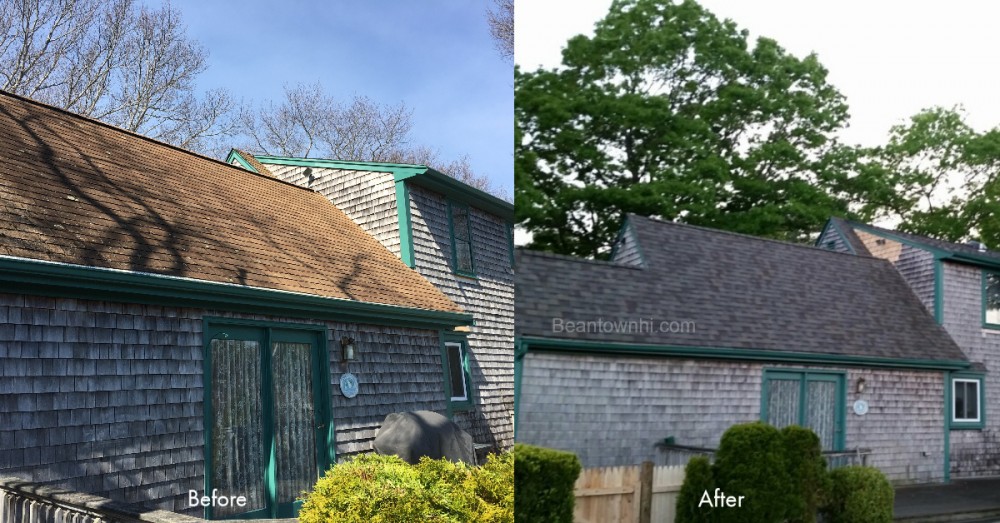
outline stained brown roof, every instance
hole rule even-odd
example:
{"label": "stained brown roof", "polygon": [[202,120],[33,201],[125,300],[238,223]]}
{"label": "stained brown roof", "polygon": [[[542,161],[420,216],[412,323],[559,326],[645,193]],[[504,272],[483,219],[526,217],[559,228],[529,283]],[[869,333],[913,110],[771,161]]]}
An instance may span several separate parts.
{"label": "stained brown roof", "polygon": [[85,118],[0,91],[0,255],[175,276],[367,302],[453,312],[461,309],[419,274],[406,266],[319,193],[203,157]]}

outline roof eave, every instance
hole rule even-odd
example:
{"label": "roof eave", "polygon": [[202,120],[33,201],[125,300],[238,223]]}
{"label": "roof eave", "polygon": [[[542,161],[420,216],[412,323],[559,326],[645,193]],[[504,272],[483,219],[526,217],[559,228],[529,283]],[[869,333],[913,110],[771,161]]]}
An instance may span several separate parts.
{"label": "roof eave", "polygon": [[449,329],[457,326],[473,324],[473,316],[467,313],[426,309],[327,297],[309,294],[193,279],[184,277],[94,267],[5,256],[0,256],[0,284],[5,292],[82,299],[196,308],[302,318],[433,329]]}
{"label": "roof eave", "polygon": [[551,351],[609,354],[619,354],[749,361],[761,361],[813,365],[818,364],[852,366],[939,370],[963,370],[969,368],[970,362],[963,360],[938,360],[895,358],[794,352],[766,349],[749,349],[725,347],[704,347],[626,343],[558,338],[528,337],[519,337],[519,341],[522,355],[532,349]]}

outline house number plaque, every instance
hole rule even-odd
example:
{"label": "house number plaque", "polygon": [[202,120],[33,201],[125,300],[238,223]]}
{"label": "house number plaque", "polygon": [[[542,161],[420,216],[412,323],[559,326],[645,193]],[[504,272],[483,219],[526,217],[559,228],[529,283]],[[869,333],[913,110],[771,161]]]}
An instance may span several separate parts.
{"label": "house number plaque", "polygon": [[860,400],[855,401],[853,405],[853,409],[855,414],[863,416],[868,412],[869,408],[867,401],[858,399]]}
{"label": "house number plaque", "polygon": [[359,386],[357,378],[351,373],[344,373],[340,379],[340,388],[344,396],[348,398],[353,398],[357,395]]}

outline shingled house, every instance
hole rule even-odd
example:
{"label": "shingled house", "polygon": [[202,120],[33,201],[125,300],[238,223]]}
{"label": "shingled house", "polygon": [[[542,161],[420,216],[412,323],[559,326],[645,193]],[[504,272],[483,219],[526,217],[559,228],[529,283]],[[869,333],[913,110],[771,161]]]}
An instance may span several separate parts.
{"label": "shingled house", "polygon": [[447,353],[450,340],[464,337],[453,329],[472,325],[473,317],[364,230],[318,192],[180,150],[104,124],[0,92],[0,373],[0,475],[91,493],[124,502],[143,502],[153,507],[202,515],[187,505],[189,490],[246,496],[249,506],[204,511],[207,516],[283,517],[296,512],[295,498],[338,458],[369,449],[380,422],[391,412],[423,409],[447,412],[449,405]]}
{"label": "shingled house", "polygon": [[630,215],[609,262],[518,250],[517,261],[517,440],[576,452],[585,466],[628,465],[659,458],[657,444],[670,437],[678,445],[715,448],[724,430],[735,423],[762,420],[778,426],[797,424],[813,428],[827,451],[869,449],[868,463],[882,469],[896,484],[946,480],[949,472],[949,437],[958,424],[972,424],[974,388],[956,390],[965,400],[960,420],[950,420],[953,386],[979,376],[984,356],[963,351],[937,322],[892,263],[877,257],[845,253],[639,217]]}
{"label": "shingled house", "polygon": [[226,161],[321,193],[407,265],[417,271],[474,317],[475,325],[450,333],[445,343],[448,375],[449,414],[483,446],[507,450],[513,443],[513,360],[514,326],[513,247],[513,205],[424,165],[345,161],[256,155],[233,149]]}
{"label": "shingled house", "polygon": [[976,364],[972,372],[951,373],[946,377],[944,395],[947,410],[945,438],[946,475],[965,478],[997,476],[1000,472],[1000,348],[1000,253],[988,250],[976,243],[958,244],[834,218],[828,221],[817,241],[816,246],[862,257],[870,256],[888,261],[894,266],[924,306],[960,347],[966,356]]}

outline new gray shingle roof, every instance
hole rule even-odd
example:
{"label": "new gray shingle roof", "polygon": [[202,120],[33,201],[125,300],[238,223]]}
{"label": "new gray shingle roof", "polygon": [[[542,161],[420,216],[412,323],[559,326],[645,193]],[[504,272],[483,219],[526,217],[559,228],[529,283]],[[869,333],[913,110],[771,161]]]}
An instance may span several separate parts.
{"label": "new gray shingle roof", "polygon": [[[516,268],[516,328],[519,337],[580,340],[687,347],[753,349],[829,355],[921,360],[968,361],[960,349],[931,316],[891,264],[883,260],[640,217],[629,217],[644,254],[646,269],[530,251],[519,250]],[[556,317],[563,322],[647,320],[656,327],[637,332],[557,332]],[[691,332],[656,332],[661,322],[694,322]]]}

